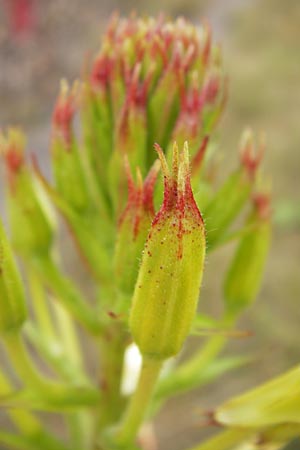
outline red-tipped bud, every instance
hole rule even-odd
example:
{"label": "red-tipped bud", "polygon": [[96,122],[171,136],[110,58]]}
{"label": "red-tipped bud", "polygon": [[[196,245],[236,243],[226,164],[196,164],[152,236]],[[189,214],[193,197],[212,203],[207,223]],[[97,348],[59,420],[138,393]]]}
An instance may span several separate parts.
{"label": "red-tipped bud", "polygon": [[[137,180],[135,184],[132,176],[128,160],[126,158],[126,170],[128,182],[128,195],[127,204],[119,220],[117,244],[115,254],[115,270],[117,285],[121,294],[130,298],[132,295],[145,242],[153,219],[155,215],[153,201],[153,197],[154,187],[160,167],[159,161],[155,162],[145,180],[143,181],[140,171],[137,169]],[[128,308],[127,301],[124,307]]]}
{"label": "red-tipped bud", "polygon": [[250,178],[254,178],[257,172],[257,170],[261,163],[264,154],[265,148],[265,140],[263,135],[261,138],[257,150],[255,150],[253,134],[251,130],[246,130],[242,137],[240,148],[241,159],[241,163],[245,169],[248,174]]}
{"label": "red-tipped bud", "polygon": [[172,169],[170,170],[160,146],[156,145],[156,149],[160,157],[164,179],[164,197],[163,204],[153,220],[150,232],[146,243],[133,298],[130,319],[130,328],[135,341],[144,355],[159,359],[167,358],[179,352],[188,333],[196,311],[203,269],[205,250],[205,235],[202,217],[195,202],[191,188],[188,149],[186,144],[183,152],[178,156],[178,147],[174,145]]}
{"label": "red-tipped bud", "polygon": [[75,111],[75,98],[75,94],[77,87],[75,83],[71,92],[66,80],[61,80],[61,90],[54,109],[53,116],[53,129],[55,137],[61,138],[68,149],[71,143],[72,135],[72,124]]}

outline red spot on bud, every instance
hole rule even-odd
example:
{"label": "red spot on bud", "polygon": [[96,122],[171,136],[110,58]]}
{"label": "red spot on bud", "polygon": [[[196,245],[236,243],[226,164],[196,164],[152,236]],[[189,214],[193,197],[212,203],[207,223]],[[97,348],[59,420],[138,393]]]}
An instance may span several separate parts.
{"label": "red spot on bud", "polygon": [[67,87],[63,85],[61,94],[59,96],[54,109],[53,116],[53,121],[54,131],[64,140],[65,144],[69,147],[71,142],[72,136],[72,123],[75,111],[75,104],[74,93],[67,93]]}
{"label": "red spot on bud", "polygon": [[265,145],[263,141],[261,141],[257,150],[255,150],[253,141],[253,137],[251,132],[247,132],[244,137],[244,140],[241,147],[241,162],[248,174],[250,178],[254,178],[264,155]]}
{"label": "red spot on bud", "polygon": [[164,196],[163,203],[159,211],[156,215],[151,226],[159,228],[161,224],[172,216],[175,224],[176,234],[178,245],[178,258],[181,259],[183,255],[182,241],[183,235],[190,233],[190,229],[184,223],[184,219],[190,219],[187,221],[194,224],[203,225],[203,220],[200,212],[194,198],[191,186],[188,149],[186,143],[183,151],[179,157],[177,145],[174,143],[173,153],[172,170],[170,173],[164,153],[159,145],[155,143],[155,148],[158,153],[162,165],[162,169],[164,176]]}
{"label": "red spot on bud", "polygon": [[266,193],[258,193],[253,196],[253,201],[255,209],[256,210],[258,215],[262,220],[266,220],[270,219],[272,213],[271,204],[270,194]]}
{"label": "red spot on bud", "polygon": [[91,74],[91,81],[92,85],[96,88],[101,88],[105,89],[111,79],[112,72],[113,68],[113,62],[111,58],[107,55],[102,54],[98,57],[94,63]]}
{"label": "red spot on bud", "polygon": [[24,163],[24,158],[23,154],[20,150],[15,147],[9,147],[6,152],[5,155],[5,159],[8,170],[10,174],[14,174],[18,172],[23,165]]}
{"label": "red spot on bud", "polygon": [[145,180],[143,181],[139,170],[137,170],[137,183],[134,182],[129,165],[128,159],[125,159],[125,168],[127,176],[128,190],[128,197],[127,204],[124,211],[119,220],[119,226],[121,226],[123,222],[129,218],[132,222],[134,239],[136,238],[139,232],[140,224],[143,216],[153,218],[155,213],[154,209],[153,198],[154,187],[159,170],[159,164],[155,163],[150,170]]}

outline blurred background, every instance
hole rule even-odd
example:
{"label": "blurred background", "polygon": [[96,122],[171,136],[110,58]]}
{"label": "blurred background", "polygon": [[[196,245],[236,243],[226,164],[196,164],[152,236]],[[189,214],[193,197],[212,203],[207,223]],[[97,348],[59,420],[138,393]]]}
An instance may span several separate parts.
{"label": "blurred background", "polygon": [[[263,286],[256,305],[246,313],[240,323],[240,329],[252,330],[253,336],[247,339],[232,340],[228,351],[253,354],[253,363],[223,377],[219,382],[199,390],[196,394],[182,396],[169,402],[160,414],[156,424],[160,450],[180,450],[202,439],[208,432],[201,427],[201,411],[211,409],[224,399],[299,363],[300,285],[300,192],[299,187],[300,155],[300,4],[299,0],[158,0],[147,1],[139,0],[0,0],[0,128],[10,125],[20,125],[28,133],[29,149],[41,154],[46,168],[51,113],[61,76],[73,81],[80,73],[85,59],[97,50],[102,32],[111,13],[116,9],[124,15],[134,10],[142,14],[156,14],[162,11],[173,17],[184,15],[196,24],[207,18],[212,25],[215,40],[220,42],[223,49],[225,67],[230,79],[230,92],[227,110],[219,128],[220,149],[222,153],[221,170],[229,171],[237,157],[237,146],[242,129],[249,125],[257,132],[264,130],[267,135],[267,151],[265,161],[265,171],[272,180],[274,199],[274,238]],[[226,263],[231,248],[224,248],[223,252],[211,256],[207,264],[203,294],[206,309],[217,314],[219,310],[221,280],[216,278]],[[292,448],[300,449],[300,442]]]}

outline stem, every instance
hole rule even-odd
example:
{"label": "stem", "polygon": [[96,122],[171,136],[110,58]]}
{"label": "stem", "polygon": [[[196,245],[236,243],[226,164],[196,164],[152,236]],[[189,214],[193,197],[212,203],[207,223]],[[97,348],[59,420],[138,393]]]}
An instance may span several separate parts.
{"label": "stem", "polygon": [[153,390],[162,366],[162,361],[153,359],[144,358],[141,372],[137,388],[132,397],[127,410],[125,413],[116,437],[118,444],[124,445],[129,444],[134,441],[140,426],[141,425],[151,398]]}
{"label": "stem", "polygon": [[57,302],[54,305],[54,310],[57,320],[59,329],[63,344],[64,350],[72,364],[78,367],[83,373],[83,364],[78,337],[76,332],[75,325],[67,311]]}
{"label": "stem", "polygon": [[119,324],[112,324],[114,325],[109,327],[104,336],[102,336],[99,343],[100,351],[101,374],[100,381],[100,386],[102,393],[98,424],[96,427],[102,429],[108,425],[119,421],[121,415],[125,404],[124,399],[121,394],[121,380],[123,369],[124,354],[127,342],[127,336],[124,331],[123,326]]}
{"label": "stem", "polygon": [[[47,304],[47,300],[45,295],[45,291],[39,278],[33,269],[28,269],[28,276],[31,295],[33,301],[34,309],[34,313],[39,327],[39,331],[51,340],[56,340],[56,334],[55,327],[53,323],[49,309],[49,305]],[[29,267],[29,265],[26,266]]]}
{"label": "stem", "polygon": [[[176,368],[171,374],[160,381],[155,392],[155,400],[160,401],[171,396],[176,395],[199,385],[199,376],[194,376],[201,373],[217,356],[221,352],[228,340],[228,337],[223,335],[216,335],[209,338],[201,349],[194,354],[186,361]],[[224,326],[229,327],[233,325],[235,319],[229,318],[224,318]]]}
{"label": "stem", "polygon": [[55,295],[64,307],[92,334],[97,334],[101,332],[101,324],[97,317],[93,312],[92,308],[88,304],[74,285],[68,278],[64,277],[50,258],[46,257],[35,258],[33,262],[34,268],[44,283]]}
{"label": "stem", "polygon": [[13,332],[12,334],[5,336],[5,341],[6,347],[9,353],[10,359],[13,365],[16,369],[19,376],[23,383],[33,389],[42,391],[46,393],[49,392],[49,387],[51,384],[51,382],[45,380],[36,369],[33,364],[25,347],[22,339],[19,334]]}
{"label": "stem", "polygon": [[252,429],[246,428],[247,429],[239,428],[232,428],[217,435],[217,436],[210,439],[202,444],[196,445],[188,450],[233,450],[238,445],[243,443],[254,435],[256,431]]}

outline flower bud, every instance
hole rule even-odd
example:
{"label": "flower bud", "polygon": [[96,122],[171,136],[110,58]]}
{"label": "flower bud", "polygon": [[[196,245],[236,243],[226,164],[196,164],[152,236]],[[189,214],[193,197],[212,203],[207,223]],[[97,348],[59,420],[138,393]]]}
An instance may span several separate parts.
{"label": "flower bud", "polygon": [[147,165],[147,140],[148,132],[146,118],[146,95],[148,88],[148,83],[147,79],[142,82],[139,81],[141,65],[137,64],[134,68],[131,80],[126,93],[126,99],[118,117],[114,145],[114,150],[110,160],[109,175],[109,189],[115,207],[115,211],[122,209],[124,204],[124,196],[121,194],[125,192],[126,180],[124,174],[123,166],[124,156],[126,155],[132,169],[139,167],[144,176]]}
{"label": "flower bud", "polygon": [[203,269],[205,253],[205,232],[202,218],[194,199],[190,183],[190,177],[188,147],[186,143],[178,161],[178,149],[175,143],[173,154],[173,165],[171,173],[160,146],[155,145],[161,161],[164,178],[164,198],[162,206],[154,219],[146,242],[133,297],[129,323],[132,335],[142,354],[153,358],[164,359],[176,354],[180,351],[184,341],[188,334],[196,312]]}
{"label": "flower bud", "polygon": [[233,260],[230,266],[225,280],[224,289],[226,308],[227,312],[234,315],[238,313],[254,301],[259,290],[270,245],[271,235],[270,206],[270,200],[268,195],[264,194],[259,194],[254,197],[254,206],[246,225],[249,230],[243,235],[240,241]]}
{"label": "flower bud", "polygon": [[256,153],[254,149],[253,138],[251,131],[246,131],[242,137],[241,146],[241,164],[239,168],[230,175],[220,189],[206,206],[203,213],[206,222],[208,246],[211,250],[222,239],[237,216],[250,198],[258,168],[261,162],[264,149],[264,143],[262,140]]}
{"label": "flower bud", "polygon": [[64,79],[61,83],[61,91],[55,106],[53,117],[53,123],[51,151],[53,171],[57,190],[73,209],[81,213],[89,208],[89,199],[81,161],[75,138],[73,134],[72,125],[75,108],[77,86],[76,83],[70,93],[68,85]]}
{"label": "flower bud", "polygon": [[[134,289],[143,248],[150,229],[151,223],[155,215],[153,201],[153,192],[160,165],[158,161],[155,162],[143,183],[140,171],[137,171],[137,182],[136,185],[132,177],[128,161],[126,159],[126,169],[128,181],[128,197],[127,204],[119,220],[117,241],[115,253],[115,277],[117,285],[121,293],[127,297],[131,297]],[[127,302],[123,302],[127,310]]]}
{"label": "flower bud", "polygon": [[0,308],[1,312],[0,317],[0,335],[18,331],[26,320],[27,314],[24,291],[21,279],[13,257],[11,249],[6,237],[2,224],[0,222]]}
{"label": "flower bud", "polygon": [[7,199],[9,212],[9,217],[13,246],[22,254],[30,254],[36,252],[47,252],[51,245],[52,241],[52,228],[51,224],[40,199],[39,187],[29,170],[24,158],[24,151],[25,139],[23,134],[18,129],[10,129],[7,134],[7,137],[1,136],[0,146],[4,155],[5,165],[8,181]]}

